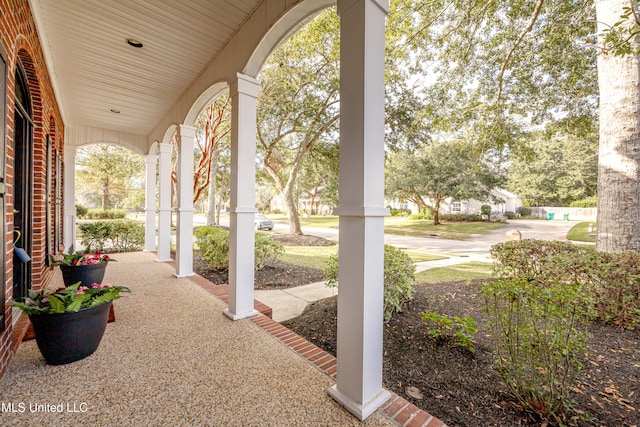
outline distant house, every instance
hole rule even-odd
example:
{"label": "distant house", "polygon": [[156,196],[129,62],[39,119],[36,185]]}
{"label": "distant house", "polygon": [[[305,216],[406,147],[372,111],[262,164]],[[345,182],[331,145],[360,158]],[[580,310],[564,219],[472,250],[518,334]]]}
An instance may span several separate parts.
{"label": "distant house", "polygon": [[[322,196],[323,189],[322,187],[313,195],[305,192],[298,197],[298,211],[300,214],[327,215],[331,214],[335,206],[327,202]],[[270,207],[270,211],[278,211],[286,212],[287,210],[284,200],[280,194],[276,194],[271,200]]]}
{"label": "distant house", "polygon": [[[507,212],[517,212],[517,210],[522,204],[522,200],[520,196],[500,188],[495,188],[491,193],[493,197],[487,201],[479,201],[474,199],[460,200],[455,200],[451,198],[446,199],[440,206],[440,214],[480,214],[482,205],[490,205],[492,213],[497,213],[501,215]],[[409,209],[414,213],[418,211],[417,205],[409,202],[392,202],[388,204],[395,209]]]}

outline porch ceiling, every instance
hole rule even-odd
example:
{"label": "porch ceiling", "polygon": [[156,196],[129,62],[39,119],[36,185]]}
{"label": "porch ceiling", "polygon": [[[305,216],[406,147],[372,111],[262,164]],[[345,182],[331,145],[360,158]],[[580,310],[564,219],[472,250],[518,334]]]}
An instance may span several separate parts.
{"label": "porch ceiling", "polygon": [[[245,21],[262,0],[30,0],[56,94],[66,125],[90,126],[144,135],[148,135],[161,118]],[[145,45],[139,49],[126,44],[127,37],[138,40]]]}

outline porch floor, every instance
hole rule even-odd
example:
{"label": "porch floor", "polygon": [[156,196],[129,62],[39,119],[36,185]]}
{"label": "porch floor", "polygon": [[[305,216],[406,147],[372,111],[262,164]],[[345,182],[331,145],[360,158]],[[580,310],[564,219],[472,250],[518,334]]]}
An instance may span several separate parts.
{"label": "porch floor", "polygon": [[[115,302],[116,322],[109,324],[97,352],[83,360],[60,366],[46,365],[34,340],[22,342],[0,385],[0,400],[3,404],[2,425],[274,425],[358,425],[362,424],[327,394],[327,389],[335,382],[327,368],[323,372],[283,344],[274,329],[288,330],[261,314],[253,318],[233,322],[223,315],[224,304],[199,284],[202,278],[174,278],[172,265],[155,262],[155,254],[138,252],[114,255],[118,262],[110,263],[105,276],[105,283],[129,286],[133,292]],[[379,410],[366,421],[365,425],[396,425]],[[13,403],[14,412],[6,411],[8,403]]]}

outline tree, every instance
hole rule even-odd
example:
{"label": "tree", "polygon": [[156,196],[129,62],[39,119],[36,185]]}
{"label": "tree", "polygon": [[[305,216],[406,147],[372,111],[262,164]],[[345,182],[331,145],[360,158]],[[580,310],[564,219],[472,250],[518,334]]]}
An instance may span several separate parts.
{"label": "tree", "polygon": [[[599,52],[597,64],[598,69],[600,96],[600,123],[598,179],[598,206],[596,247],[598,251],[613,252],[631,251],[640,252],[640,184],[640,116],[638,112],[640,101],[640,69],[638,51],[639,45],[636,33],[629,40],[630,50],[617,55],[603,48]],[[599,35],[613,27],[625,13],[625,7],[637,10],[638,5],[636,1],[624,0],[595,0]]]}
{"label": "tree", "polygon": [[307,153],[321,141],[328,143],[337,139],[339,75],[339,21],[333,8],[321,12],[318,17],[272,53],[260,74],[261,87],[258,102],[258,142],[263,168],[280,193],[287,210],[291,234],[302,234],[294,192],[297,179]]}
{"label": "tree", "polygon": [[525,202],[535,206],[568,206],[572,201],[579,200],[596,195],[597,175],[597,155],[598,145],[597,128],[590,117],[582,120],[567,120],[550,124],[543,130],[532,132],[529,144],[530,153],[513,156],[508,171],[508,180],[507,189],[521,196]]}
{"label": "tree", "polygon": [[[226,94],[221,96],[207,106],[198,117],[195,124],[196,132],[195,147],[194,145],[195,164],[193,176],[193,201],[194,205],[204,195],[216,194],[216,171],[218,164],[218,156],[222,145],[229,145],[230,127],[230,98]],[[177,165],[179,142],[176,135],[174,135],[173,144],[172,171],[171,175],[174,194],[177,194]],[[213,225],[215,221],[214,214],[216,210],[215,198],[209,198],[209,212],[207,218],[207,225]]]}
{"label": "tree", "polygon": [[95,206],[99,206],[104,210],[118,206],[127,196],[130,191],[144,187],[144,158],[122,147],[105,144],[95,144],[79,147],[76,165],[76,184],[78,197],[83,197]]}
{"label": "tree", "polygon": [[426,145],[415,151],[409,150],[398,150],[387,157],[387,172],[385,180],[385,190],[387,197],[411,201],[421,208],[428,208],[433,214],[433,225],[439,225],[439,211],[442,202],[449,198],[456,200],[476,199],[482,201],[489,200],[491,191],[502,182],[502,176],[473,150],[468,142],[459,140],[449,142]]}
{"label": "tree", "polygon": [[312,211],[309,213],[313,215],[320,213],[314,210],[315,202],[331,206],[337,206],[338,202],[338,181],[339,159],[339,150],[337,145],[333,143],[319,143],[309,152],[303,162],[298,181],[298,191],[309,196],[311,201]]}

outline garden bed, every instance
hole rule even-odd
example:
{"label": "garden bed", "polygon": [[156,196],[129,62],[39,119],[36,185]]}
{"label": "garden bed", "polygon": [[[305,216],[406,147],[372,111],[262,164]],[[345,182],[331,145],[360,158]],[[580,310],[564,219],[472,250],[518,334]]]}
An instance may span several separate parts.
{"label": "garden bed", "polygon": [[[518,404],[507,394],[499,376],[492,366],[492,349],[485,324],[486,318],[481,308],[480,282],[461,281],[417,286],[414,299],[405,306],[403,312],[395,315],[384,328],[384,386],[452,426],[532,426],[541,424],[533,416],[522,411]],[[628,331],[608,325],[594,324],[589,329],[591,336],[588,342],[585,366],[573,388],[576,412],[571,424],[585,426],[634,426],[640,423],[640,334],[636,331]],[[310,305],[301,316],[282,323],[287,327],[332,354],[336,355],[336,298],[330,298]],[[474,337],[476,344],[475,354],[466,349],[435,342],[427,334],[427,327],[420,317],[425,310],[432,310],[442,314],[473,317],[478,323],[479,331]],[[419,399],[407,394],[408,387],[415,387],[423,398]],[[415,396],[415,390],[409,390]]]}

